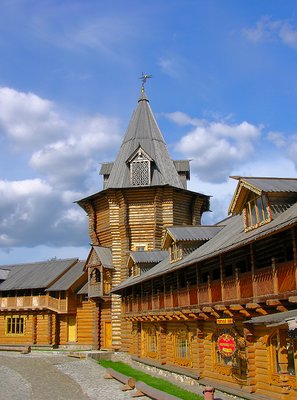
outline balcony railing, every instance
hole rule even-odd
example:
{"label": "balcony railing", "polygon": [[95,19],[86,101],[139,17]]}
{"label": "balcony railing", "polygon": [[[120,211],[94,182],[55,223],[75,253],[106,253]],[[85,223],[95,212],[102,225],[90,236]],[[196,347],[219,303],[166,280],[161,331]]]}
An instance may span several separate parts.
{"label": "balcony railing", "polygon": [[196,285],[189,285],[185,288],[179,289],[174,288],[165,292],[160,290],[152,295],[145,294],[135,297],[131,296],[125,297],[125,311],[135,313],[150,310],[156,311],[171,308],[183,307],[207,304],[212,304],[228,302],[233,302],[244,303],[244,301],[252,301],[253,299],[266,298],[288,292],[289,293],[297,290],[295,273],[297,272],[293,262],[287,262],[258,270],[257,269],[253,275],[252,272],[238,273],[234,276],[220,280],[210,281]]}
{"label": "balcony railing", "polygon": [[60,299],[52,297],[48,295],[41,295],[39,296],[26,296],[4,297],[0,297],[0,310],[15,309],[21,310],[26,309],[35,309],[48,308],[58,312],[68,312],[68,299]]}

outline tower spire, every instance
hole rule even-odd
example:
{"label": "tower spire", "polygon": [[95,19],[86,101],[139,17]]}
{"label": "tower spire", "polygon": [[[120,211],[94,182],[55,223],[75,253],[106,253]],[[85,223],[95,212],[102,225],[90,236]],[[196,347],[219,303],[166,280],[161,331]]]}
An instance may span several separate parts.
{"label": "tower spire", "polygon": [[145,92],[144,87],[145,84],[147,80],[148,79],[152,78],[152,75],[144,74],[142,71],[142,75],[139,79],[143,80],[142,81],[142,83],[141,92],[143,93]]}

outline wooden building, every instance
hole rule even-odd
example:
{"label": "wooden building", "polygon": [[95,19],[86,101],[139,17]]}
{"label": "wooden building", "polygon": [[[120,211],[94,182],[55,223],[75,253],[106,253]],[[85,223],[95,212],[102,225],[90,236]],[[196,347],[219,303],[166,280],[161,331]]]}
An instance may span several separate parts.
{"label": "wooden building", "polygon": [[[131,251],[160,251],[167,227],[186,224],[192,226],[200,225],[202,212],[209,210],[209,196],[187,190],[187,182],[190,178],[189,161],[183,160],[173,161],[170,157],[163,137],[157,125],[144,90],[142,90],[138,104],[132,116],[121,146],[115,161],[102,164],[100,173],[103,177],[103,190],[77,202],[88,213],[91,244],[90,254],[86,263],[89,278],[95,276],[105,281],[102,272],[102,251],[109,252],[110,267],[108,277],[110,286],[115,287],[129,277],[129,271],[128,258]],[[92,296],[96,297],[102,310],[101,315],[99,336],[100,348],[110,346],[114,349],[126,350],[126,321],[122,319],[121,300],[117,294],[109,295],[93,291]],[[89,283],[89,289],[93,286]]]}
{"label": "wooden building", "polygon": [[238,184],[229,211],[232,216],[214,226],[184,227],[169,227],[164,235],[163,251],[168,250],[168,256],[146,271],[133,266],[134,257],[132,252],[129,261],[131,276],[112,291],[122,296],[122,312],[132,329],[127,333],[129,352],[136,360],[195,377],[201,382],[235,393],[239,389],[252,398],[297,399],[297,189],[297,179],[257,178],[236,177]]}
{"label": "wooden building", "polygon": [[297,206],[297,179],[233,177],[239,181],[229,209],[230,217],[212,226],[201,225],[202,214],[209,210],[209,196],[188,190],[186,181],[190,179],[189,161],[171,159],[143,89],[138,104],[133,114],[115,161],[102,164],[103,190],[76,202],[87,212],[89,222],[90,250],[87,260],[83,263],[73,260],[58,260],[38,265],[0,267],[0,344],[19,343],[64,346],[74,345],[89,348],[110,349],[126,351],[138,361],[192,376],[205,384],[210,384],[231,392],[240,389],[250,398],[288,400],[297,399]]}
{"label": "wooden building", "polygon": [[0,346],[13,346],[58,347],[68,347],[93,348],[94,340],[98,337],[93,333],[92,325],[97,313],[97,303],[87,298],[87,272],[83,270],[85,262],[74,259],[66,259],[32,263],[0,266]]}

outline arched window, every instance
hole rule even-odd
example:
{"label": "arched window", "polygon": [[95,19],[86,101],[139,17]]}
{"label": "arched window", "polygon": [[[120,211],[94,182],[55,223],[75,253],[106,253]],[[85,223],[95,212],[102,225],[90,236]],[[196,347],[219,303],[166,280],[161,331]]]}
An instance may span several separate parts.
{"label": "arched window", "polygon": [[100,283],[101,281],[101,275],[100,271],[96,268],[95,268],[91,271],[90,278],[90,283],[93,284]]}

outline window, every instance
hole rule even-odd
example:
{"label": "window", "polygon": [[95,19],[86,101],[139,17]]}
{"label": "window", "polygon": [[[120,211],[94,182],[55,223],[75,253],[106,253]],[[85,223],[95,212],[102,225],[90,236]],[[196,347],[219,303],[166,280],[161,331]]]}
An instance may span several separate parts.
{"label": "window", "polygon": [[151,181],[151,163],[153,160],[139,147],[136,153],[135,152],[128,161],[130,164],[130,173],[131,185],[136,186],[146,186],[150,185]]}
{"label": "window", "polygon": [[270,338],[271,352],[273,369],[272,373],[278,376],[281,373],[287,373],[289,376],[296,377],[297,363],[296,357],[297,349],[297,338],[291,338],[287,336],[287,331],[278,329]]}
{"label": "window", "polygon": [[147,251],[148,249],[148,244],[146,243],[134,243],[132,246],[132,251]]}
{"label": "window", "polygon": [[96,284],[101,282],[101,275],[100,271],[96,268],[95,268],[91,271],[90,278],[90,283],[92,284]]}
{"label": "window", "polygon": [[157,327],[152,326],[148,327],[143,330],[143,336],[144,346],[143,350],[144,354],[145,357],[156,358],[157,358],[158,354],[158,334],[156,328]]}
{"label": "window", "polygon": [[138,161],[133,161],[131,164],[131,182],[133,186],[148,186],[150,183],[150,162],[147,160],[141,160],[143,161],[136,160]]}
{"label": "window", "polygon": [[170,248],[171,262],[176,261],[182,258],[182,248],[181,244],[176,242],[172,242],[172,244]]}
{"label": "window", "polygon": [[252,198],[247,202],[246,207],[244,211],[245,219],[245,229],[248,230],[252,228],[256,227],[271,220],[271,218],[266,197],[265,195],[261,196],[252,195]]}
{"label": "window", "polygon": [[174,347],[174,362],[179,365],[184,366],[190,366],[192,365],[191,358],[191,353],[190,336],[188,331],[184,329],[176,332],[175,333],[173,337]]}
{"label": "window", "polygon": [[6,334],[9,335],[23,335],[25,332],[25,318],[23,317],[17,316],[15,317],[7,317],[6,320]]}

